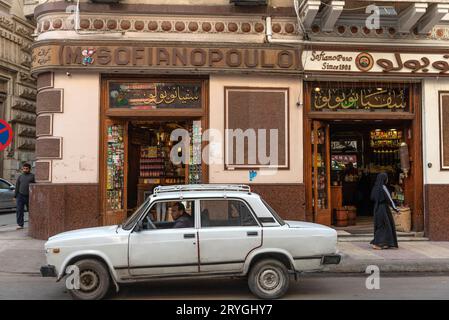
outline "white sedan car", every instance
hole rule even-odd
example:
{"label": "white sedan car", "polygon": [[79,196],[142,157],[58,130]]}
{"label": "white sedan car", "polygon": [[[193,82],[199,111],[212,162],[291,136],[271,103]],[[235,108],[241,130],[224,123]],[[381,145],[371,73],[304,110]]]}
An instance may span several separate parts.
{"label": "white sedan car", "polygon": [[283,296],[288,290],[291,276],[297,277],[298,273],[319,270],[326,264],[339,264],[341,258],[336,249],[337,233],[333,229],[317,224],[295,221],[283,221],[268,204],[244,185],[184,185],[178,186],[157,187],[152,195],[121,225],[82,229],[59,234],[49,238],[45,245],[47,264],[41,268],[41,276],[54,276],[59,281],[68,273],[77,271],[78,284],[69,289],[73,297],[79,299],[102,299],[111,287],[119,291],[119,284],[165,278],[224,277],[247,277],[250,290],[259,298],[274,299]]}

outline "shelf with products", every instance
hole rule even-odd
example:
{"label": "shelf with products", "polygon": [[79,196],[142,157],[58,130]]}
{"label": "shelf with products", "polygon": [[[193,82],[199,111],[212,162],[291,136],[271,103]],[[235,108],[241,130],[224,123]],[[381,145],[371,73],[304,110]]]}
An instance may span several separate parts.
{"label": "shelf with products", "polygon": [[197,184],[202,183],[203,179],[202,172],[202,136],[201,121],[193,121],[192,125],[189,129],[189,134],[191,138],[191,143],[189,147],[190,155],[188,166],[188,184]]}
{"label": "shelf with products", "polygon": [[385,130],[378,129],[370,131],[370,144],[371,148],[398,148],[403,141],[403,135],[402,131],[395,129],[391,129]]}
{"label": "shelf with products", "polygon": [[112,124],[107,127],[107,166],[106,199],[107,210],[118,210],[123,209],[124,183],[125,152],[124,147],[124,129],[123,125],[117,124]]}
{"label": "shelf with products", "polygon": [[315,190],[312,194],[312,206],[317,210],[324,210],[328,208],[328,186],[327,179],[328,181],[327,154],[327,149],[326,138],[327,130],[322,126],[316,126],[312,132],[312,158],[314,162],[312,169],[312,184]]}
{"label": "shelf with products", "polygon": [[139,163],[140,167],[139,181],[145,180],[152,180],[148,178],[153,178],[153,180],[157,178],[165,178],[169,182],[176,181],[176,182],[185,180],[179,171],[179,170],[183,171],[183,169],[173,165],[168,157],[170,150],[169,146],[159,145],[154,146],[152,145],[142,145],[141,148]]}
{"label": "shelf with products", "polygon": [[[320,129],[318,129],[316,134],[315,131],[312,131],[311,134],[311,144],[314,145],[321,146],[325,145],[325,135],[324,130]],[[317,139],[315,139],[315,136],[317,136]]]}

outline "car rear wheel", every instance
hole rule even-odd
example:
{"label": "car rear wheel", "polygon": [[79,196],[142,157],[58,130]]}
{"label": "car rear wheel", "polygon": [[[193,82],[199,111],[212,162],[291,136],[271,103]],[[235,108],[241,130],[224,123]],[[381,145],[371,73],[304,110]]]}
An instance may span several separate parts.
{"label": "car rear wheel", "polygon": [[258,262],[251,268],[248,278],[248,284],[252,293],[258,297],[264,299],[276,299],[282,297],[288,290],[290,281],[288,271],[285,265],[280,261],[273,259],[266,259]]}
{"label": "car rear wheel", "polygon": [[102,263],[96,260],[90,259],[84,259],[86,260],[81,260],[75,263],[79,270],[79,289],[73,289],[69,290],[72,297],[78,300],[98,300],[104,298],[110,289],[111,284],[111,280],[109,272],[106,266]]}

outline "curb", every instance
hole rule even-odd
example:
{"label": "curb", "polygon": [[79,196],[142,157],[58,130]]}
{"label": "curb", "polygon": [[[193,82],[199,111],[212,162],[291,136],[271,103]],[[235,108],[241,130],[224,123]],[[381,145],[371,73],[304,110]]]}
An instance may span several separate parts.
{"label": "curb", "polygon": [[381,272],[394,273],[402,273],[415,272],[419,273],[428,272],[449,273],[449,259],[434,259],[430,262],[426,260],[356,260],[349,258],[343,258],[342,261],[339,265],[331,266],[327,266],[323,268],[322,272],[327,273],[366,273],[367,267],[370,266],[377,266]]}

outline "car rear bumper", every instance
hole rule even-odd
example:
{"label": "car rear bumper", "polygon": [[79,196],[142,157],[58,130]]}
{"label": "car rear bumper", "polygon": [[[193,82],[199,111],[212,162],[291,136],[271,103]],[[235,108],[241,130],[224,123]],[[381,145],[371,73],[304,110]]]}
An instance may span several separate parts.
{"label": "car rear bumper", "polygon": [[326,255],[322,257],[321,264],[324,265],[335,264],[339,264],[341,260],[341,255],[339,254],[335,254],[331,255]]}
{"label": "car rear bumper", "polygon": [[55,266],[51,265],[45,265],[40,268],[40,272],[43,278],[44,277],[57,277],[56,269]]}

